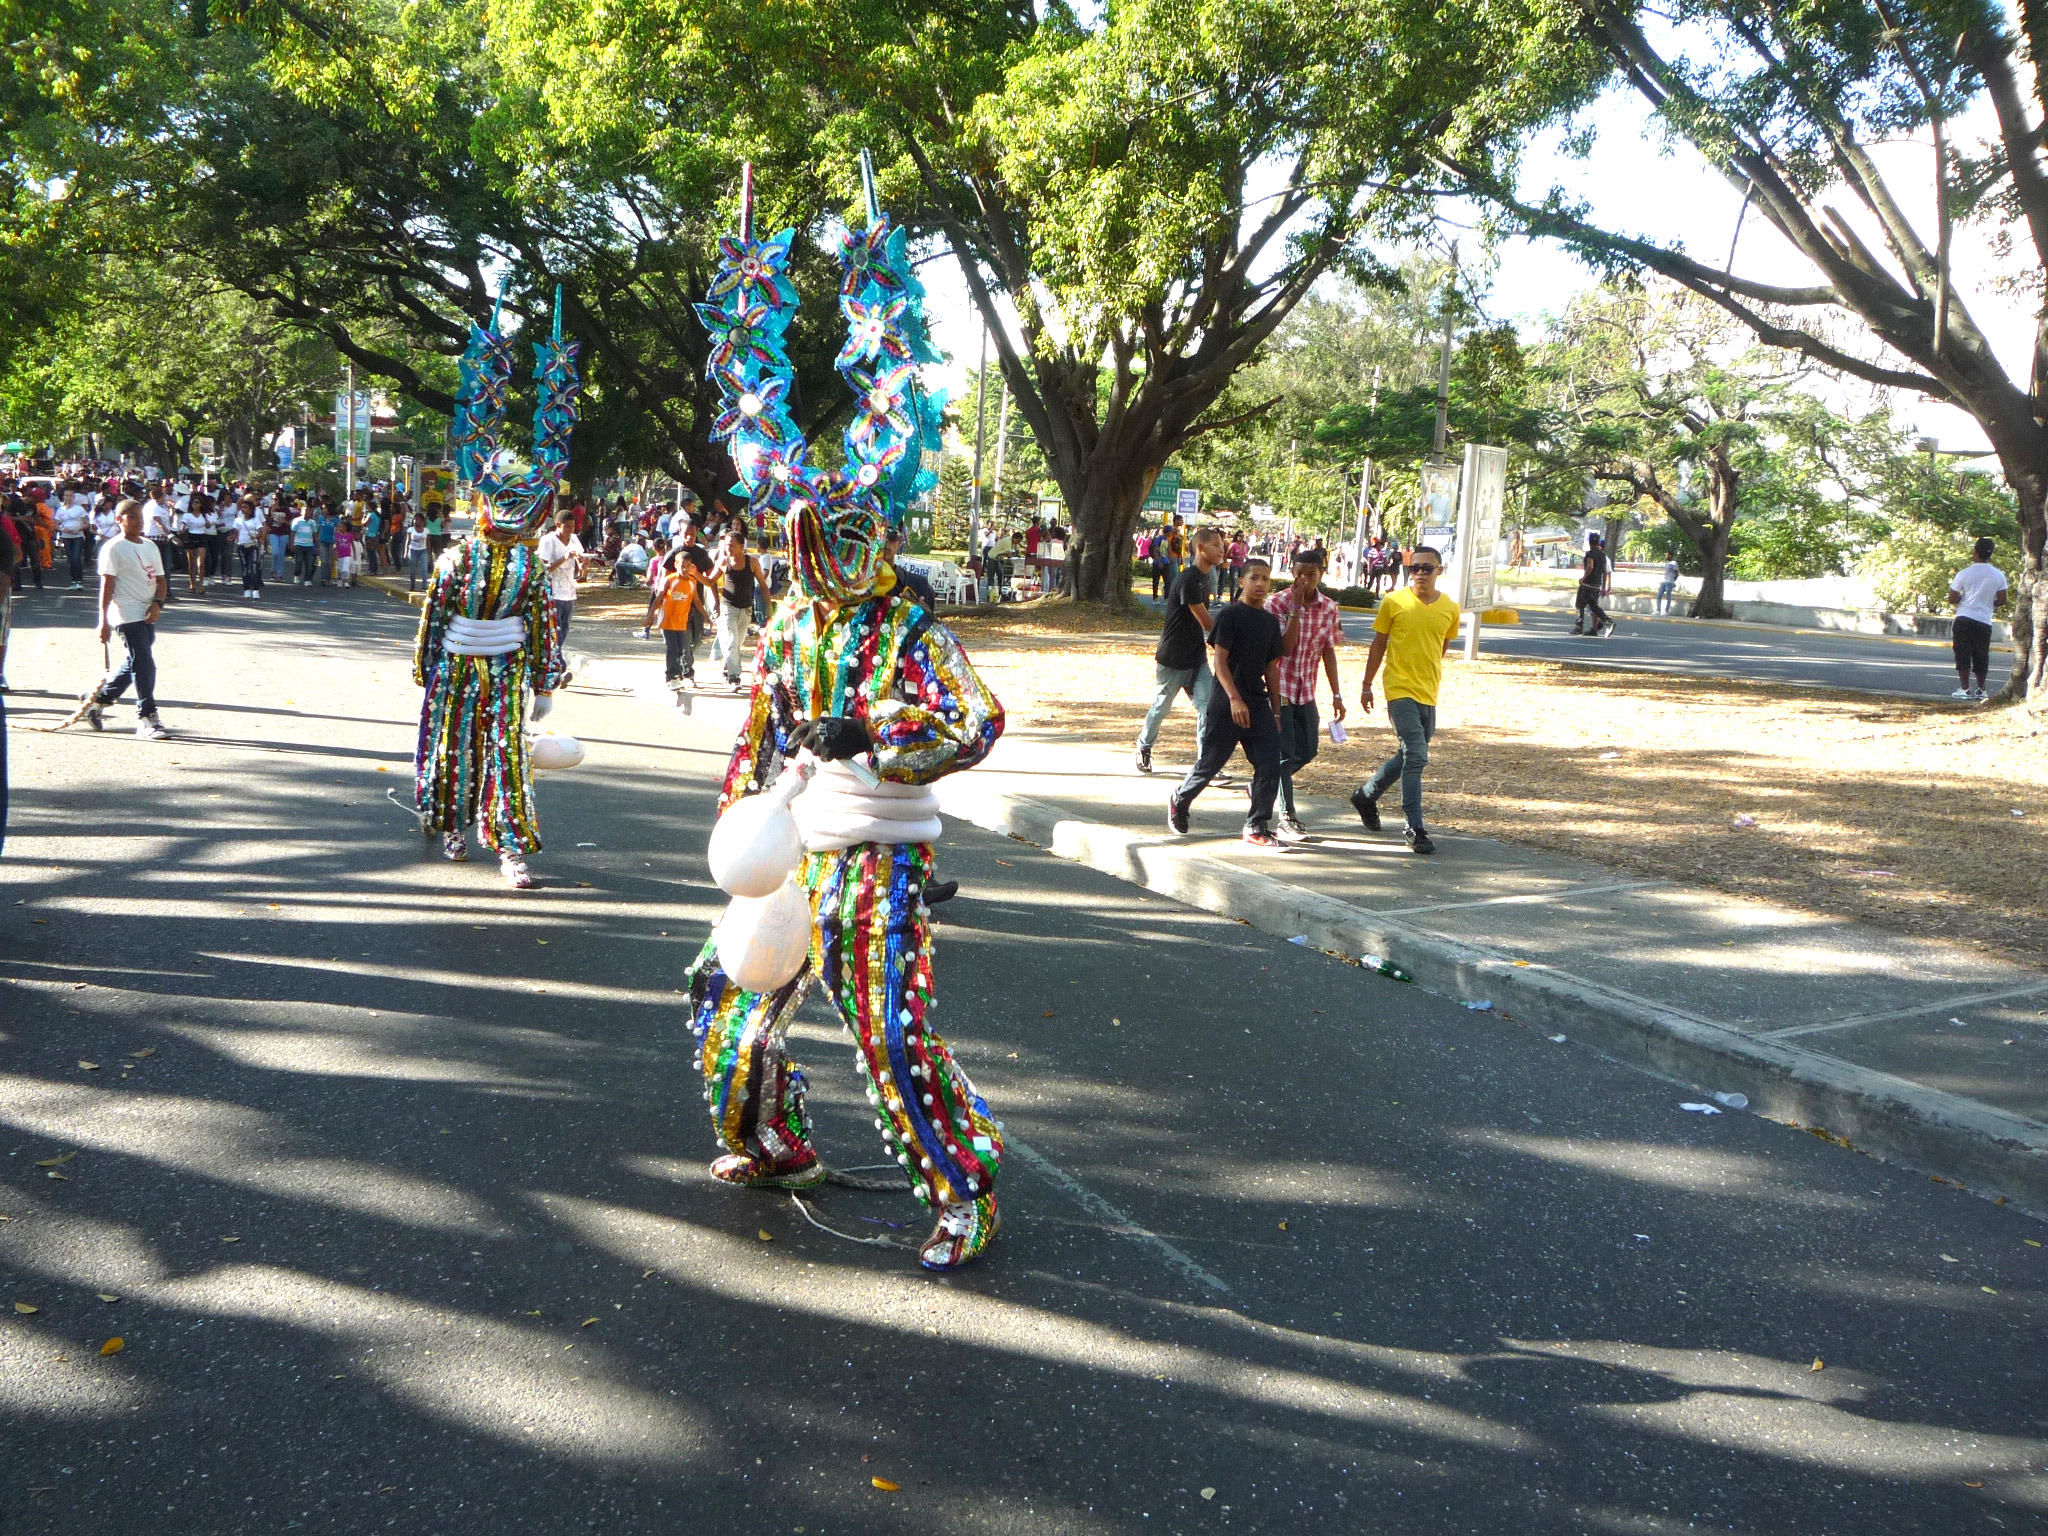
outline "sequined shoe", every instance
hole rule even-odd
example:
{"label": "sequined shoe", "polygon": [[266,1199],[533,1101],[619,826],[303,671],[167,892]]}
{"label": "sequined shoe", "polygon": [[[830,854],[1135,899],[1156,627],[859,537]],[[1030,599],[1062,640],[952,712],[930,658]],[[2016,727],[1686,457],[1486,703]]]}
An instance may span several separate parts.
{"label": "sequined shoe", "polygon": [[726,1154],[714,1160],[710,1167],[713,1178],[745,1187],[800,1190],[814,1187],[825,1181],[827,1170],[823,1160],[813,1156],[808,1162],[778,1167],[750,1155]]}
{"label": "sequined shoe", "polygon": [[469,850],[465,837],[460,833],[451,831],[443,834],[443,847],[444,855],[450,862],[465,862],[469,856]]}
{"label": "sequined shoe", "polygon": [[501,855],[500,863],[501,873],[512,888],[522,890],[531,888],[534,882],[529,868],[524,859],[515,854],[507,853]]}
{"label": "sequined shoe", "polygon": [[944,1207],[936,1225],[919,1252],[920,1263],[928,1270],[949,1270],[963,1267],[981,1256],[999,1232],[1000,1220],[996,1196],[991,1192],[971,1202],[960,1202]]}

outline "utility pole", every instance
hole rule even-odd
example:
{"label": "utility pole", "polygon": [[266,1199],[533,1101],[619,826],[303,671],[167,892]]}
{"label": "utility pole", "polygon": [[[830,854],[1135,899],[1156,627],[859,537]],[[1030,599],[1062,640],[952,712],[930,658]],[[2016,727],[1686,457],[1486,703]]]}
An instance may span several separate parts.
{"label": "utility pole", "polygon": [[1000,511],[1002,504],[1002,493],[1004,481],[1010,402],[1006,377],[1002,388],[998,417],[998,436],[991,504],[993,510]]}
{"label": "utility pole", "polygon": [[977,415],[972,477],[970,512],[970,556],[978,551],[980,544],[982,497],[982,465],[985,431],[985,391],[987,358],[989,337],[985,318],[982,329],[980,363],[976,381]]}

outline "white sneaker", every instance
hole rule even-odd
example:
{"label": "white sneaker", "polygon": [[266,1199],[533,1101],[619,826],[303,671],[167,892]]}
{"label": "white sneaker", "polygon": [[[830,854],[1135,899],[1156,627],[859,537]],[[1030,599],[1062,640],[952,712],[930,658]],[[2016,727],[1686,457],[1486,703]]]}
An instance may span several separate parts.
{"label": "white sneaker", "polygon": [[1987,701],[1988,697],[1987,691],[1983,688],[1977,688],[1972,691],[1970,696],[1972,701],[1981,703]]}
{"label": "white sneaker", "polygon": [[1273,827],[1276,836],[1282,843],[1298,843],[1304,841],[1309,834],[1295,816],[1282,815],[1275,820]]}
{"label": "white sneaker", "polygon": [[1950,694],[1951,699],[1967,701],[1973,698],[1973,691],[1965,687],[1959,687]]}
{"label": "white sneaker", "polygon": [[134,733],[138,739],[154,741],[167,740],[170,734],[154,716],[144,716],[139,719]]}

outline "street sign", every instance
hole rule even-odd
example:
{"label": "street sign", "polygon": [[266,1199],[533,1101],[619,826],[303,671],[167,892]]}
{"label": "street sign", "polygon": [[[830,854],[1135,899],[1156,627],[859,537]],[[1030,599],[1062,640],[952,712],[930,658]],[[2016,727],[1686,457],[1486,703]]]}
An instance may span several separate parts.
{"label": "street sign", "polygon": [[203,462],[212,461],[217,457],[215,440],[210,437],[199,437],[194,440],[194,451]]}
{"label": "street sign", "polygon": [[1185,518],[1199,515],[1202,495],[1199,489],[1184,489],[1177,489],[1174,510]]}
{"label": "street sign", "polygon": [[1182,480],[1182,472],[1177,466],[1167,465],[1160,470],[1144,501],[1142,510],[1146,512],[1171,512],[1175,510]]}

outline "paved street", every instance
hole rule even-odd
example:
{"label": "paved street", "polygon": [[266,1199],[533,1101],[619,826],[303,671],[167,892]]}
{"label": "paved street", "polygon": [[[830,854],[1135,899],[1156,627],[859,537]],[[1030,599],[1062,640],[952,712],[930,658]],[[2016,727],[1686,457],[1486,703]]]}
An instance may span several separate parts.
{"label": "paved street", "polygon": [[[1487,627],[1481,642],[1486,653],[1638,671],[1650,671],[1947,699],[1957,682],[1947,644],[1922,644],[1874,636],[1787,631],[1735,624],[1669,623],[1617,614],[1615,634],[1605,639],[1572,637],[1570,613],[1522,608],[1520,625]],[[1369,644],[1372,616],[1361,613],[1344,616],[1347,638]],[[1990,687],[2001,688],[2010,669],[2010,649],[1994,650]]]}
{"label": "paved street", "polygon": [[[412,612],[373,593],[272,592],[260,609],[227,597],[173,607],[159,645],[167,742],[31,730],[65,713],[98,664],[82,600],[24,601],[8,663],[16,800],[0,892],[0,1533],[671,1531],[850,1533],[1206,1531],[1932,1533],[2048,1530],[2048,1225],[1749,1115],[1685,1113],[1686,1092],[1582,1049],[972,828],[949,823],[936,1017],[1011,1135],[1003,1240],[983,1265],[938,1280],[900,1248],[923,1231],[908,1197],[835,1188],[802,1207],[716,1185],[676,982],[720,904],[701,857],[730,728],[596,688],[572,691],[555,722],[588,744],[588,763],[539,787],[548,844],[531,894],[429,857],[403,811],[417,698],[408,676]],[[842,1167],[882,1158],[840,1030],[814,1001],[798,1027],[823,1146]],[[1891,647],[1932,672],[1943,653]]]}

